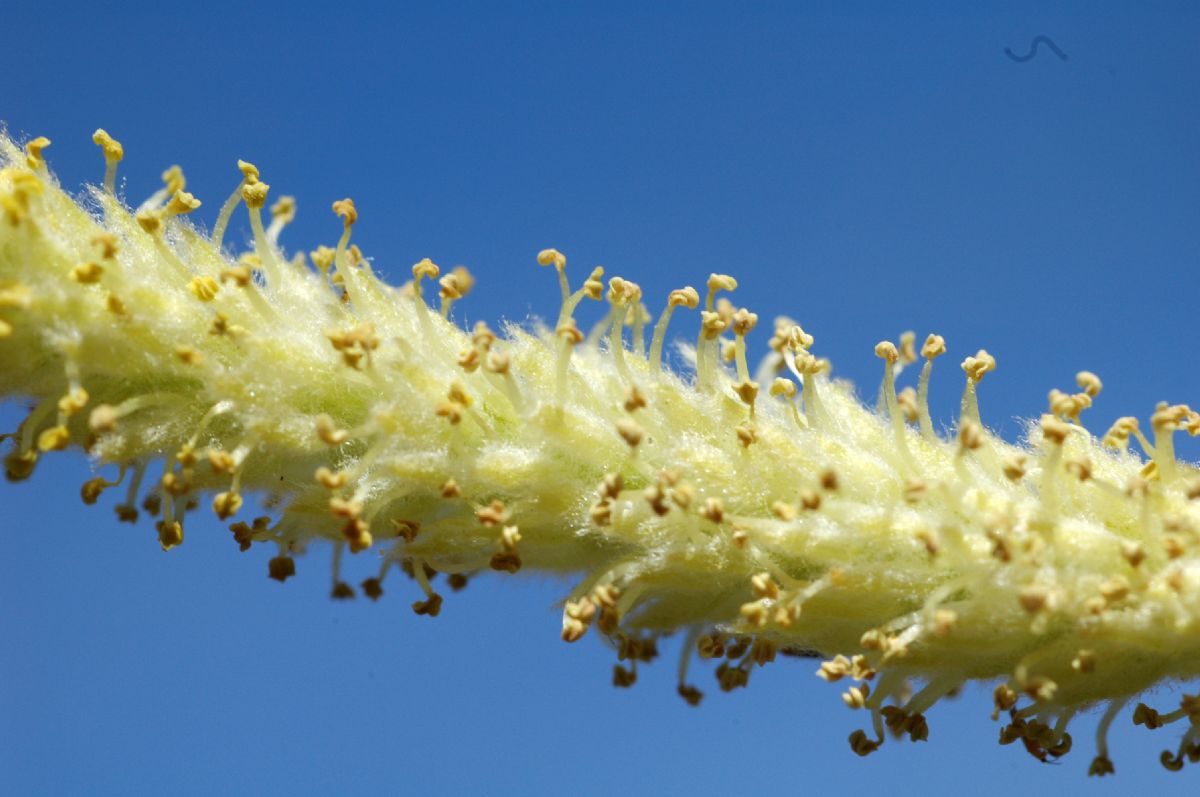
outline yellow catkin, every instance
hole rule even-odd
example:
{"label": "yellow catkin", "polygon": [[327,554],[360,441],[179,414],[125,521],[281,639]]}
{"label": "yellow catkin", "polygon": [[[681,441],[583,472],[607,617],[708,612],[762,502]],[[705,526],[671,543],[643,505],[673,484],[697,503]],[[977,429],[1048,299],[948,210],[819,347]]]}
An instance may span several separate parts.
{"label": "yellow catkin", "polygon": [[[779,652],[819,651],[821,678],[852,681],[841,700],[869,718],[849,740],[853,752],[868,755],[891,735],[922,741],[935,703],[971,681],[997,681],[995,713],[1013,712],[1000,736],[1043,759],[1061,757],[1071,746],[1065,723],[1078,708],[1098,703],[1115,706],[1165,681],[1193,682],[1200,673],[1200,470],[1173,457],[1172,435],[1200,432],[1200,416],[1181,404],[1144,409],[1153,444],[1129,421],[1101,440],[1083,426],[1079,410],[1100,393],[1100,378],[1082,371],[1079,394],[1052,395],[1050,410],[1019,445],[996,438],[979,415],[980,382],[996,363],[984,350],[965,360],[964,414],[956,430],[938,436],[927,418],[928,365],[918,394],[896,393],[893,374],[917,357],[913,336],[876,348],[885,365],[885,413],[866,407],[811,349],[815,340],[791,321],[776,326],[761,396],[744,359],[757,318],[713,297],[736,288],[735,278],[714,273],[706,283],[697,385],[660,366],[662,335],[657,329],[649,358],[622,340],[625,313],[642,299],[635,283],[613,279],[608,320],[594,339],[572,329],[466,331],[426,306],[419,281],[440,276],[431,259],[420,260],[408,290],[390,289],[344,247],[359,211],[348,201],[337,202],[328,235],[342,236],[335,254],[292,266],[271,235],[256,236],[256,257],[237,263],[201,234],[174,234],[196,202],[180,193],[170,213],[137,218],[111,192],[112,171],[124,152],[102,130],[96,135],[109,167],[108,190],[94,189],[83,205],[104,207],[102,218],[85,210],[48,178],[42,153],[0,138],[0,195],[13,210],[0,235],[0,399],[33,400],[35,408],[8,444],[4,468],[10,481],[27,479],[40,459],[72,447],[141,475],[151,459],[164,469],[144,502],[138,474],[117,513],[130,521],[145,507],[165,549],[182,545],[194,512],[227,518],[236,544],[272,546],[268,575],[282,582],[297,572],[296,553],[321,540],[335,551],[335,567],[373,568],[362,589],[373,600],[385,594],[373,549],[410,579],[414,612],[434,618],[443,601],[429,580],[439,570],[457,590],[475,573],[566,573],[579,579],[563,610],[563,640],[605,635],[622,661],[613,682],[629,687],[665,633],[694,628],[684,655],[712,661],[721,690],[740,689]],[[1189,735],[1162,763],[1173,770],[1196,758],[1196,697],[1134,714],[1147,728],[1176,723]],[[237,197],[256,221],[266,187],[247,163]],[[1090,771],[1099,776],[1113,771],[1104,736],[1106,713]],[[559,271],[569,301],[565,254],[544,249],[536,260]],[[123,246],[82,269],[80,256],[117,239]],[[87,394],[92,413],[71,417],[60,401]],[[667,307],[700,308],[698,291],[672,293]],[[242,504],[267,495],[271,515],[250,519]],[[444,299],[471,302],[459,281],[439,282]],[[930,362],[949,347],[932,334],[919,354]],[[723,342],[734,342],[736,371],[717,356]],[[679,694],[694,705],[702,693],[680,677]],[[600,299],[598,268],[579,294]],[[79,491],[89,504],[102,498],[94,481]],[[334,597],[354,594],[338,575]],[[1148,459],[1126,450],[1134,434]]]}

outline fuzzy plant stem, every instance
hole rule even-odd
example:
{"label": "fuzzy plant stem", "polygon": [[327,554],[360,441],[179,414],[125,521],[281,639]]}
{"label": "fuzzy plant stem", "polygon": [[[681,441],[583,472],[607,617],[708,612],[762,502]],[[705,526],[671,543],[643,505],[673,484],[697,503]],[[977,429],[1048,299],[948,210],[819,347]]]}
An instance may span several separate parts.
{"label": "fuzzy plant stem", "polygon": [[[74,198],[61,189],[41,158],[45,138],[20,147],[0,137],[0,398],[31,403],[4,461],[9,480],[23,481],[50,452],[81,447],[103,473],[81,487],[86,503],[121,483],[118,518],[132,522],[148,511],[164,551],[180,545],[192,514],[209,511],[228,522],[238,545],[270,547],[269,575],[283,582],[296,571],[296,555],[318,540],[334,549],[333,596],[356,594],[341,572],[371,562],[359,589],[375,600],[395,578],[408,578],[417,614],[436,615],[442,607],[441,583],[456,589],[484,571],[573,574],[578,584],[564,602],[562,638],[604,634],[620,653],[613,683],[629,687],[666,633],[685,635],[678,692],[693,705],[703,694],[688,678],[690,657],[714,660],[721,689],[745,686],[753,670],[784,654],[819,657],[818,676],[851,684],[841,698],[868,717],[849,745],[865,756],[891,735],[926,739],[926,711],[971,681],[994,681],[995,716],[1007,716],[1001,737],[1044,759],[1070,750],[1067,722],[1080,709],[1107,704],[1090,772],[1112,772],[1104,735],[1121,704],[1158,683],[1192,681],[1200,671],[1200,484],[1195,467],[1175,460],[1171,439],[1176,430],[1200,431],[1200,415],[1181,405],[1159,405],[1151,419],[1153,443],[1126,417],[1098,440],[1079,420],[1100,389],[1099,378],[1083,371],[1077,393],[1051,392],[1049,412],[1029,423],[1025,442],[1010,444],[985,429],[977,393],[996,361],[983,351],[967,358],[962,418],[949,438],[933,433],[925,397],[933,361],[947,350],[938,335],[926,340],[918,408],[896,393],[895,374],[918,357],[911,342],[876,346],[884,371],[880,412],[868,408],[812,354],[812,337],[786,319],[776,324],[763,374],[775,377],[768,391],[751,379],[744,352],[758,316],[711,298],[737,286],[730,276],[709,277],[695,381],[659,366],[667,318],[656,327],[649,357],[626,344],[623,320],[642,298],[637,284],[614,277],[604,291],[599,268],[572,294],[564,255],[545,249],[537,259],[558,271],[564,303],[555,328],[460,329],[446,316],[472,282],[464,271],[450,280],[428,259],[413,266],[413,282],[398,290],[378,280],[350,238],[359,213],[349,199],[333,204],[342,226],[338,247],[312,253],[316,270],[278,250],[281,217],[265,232],[260,214],[269,190],[252,164],[242,163],[237,196],[248,208],[256,249],[234,260],[186,218],[201,203],[178,185],[132,213],[114,191],[120,144],[98,130],[108,172],[103,185]],[[1185,694],[1178,709],[1161,713],[1139,703],[1133,719],[1149,728],[1180,721],[1183,742],[1162,759],[1170,769],[1199,758],[1200,699]],[[609,333],[589,343],[572,317],[584,298],[611,303]],[[681,287],[667,309],[697,310],[700,293]],[[273,509],[268,517],[240,517],[247,493]],[[721,348],[734,352],[736,372],[722,363]],[[1127,450],[1132,435],[1146,456]]]}

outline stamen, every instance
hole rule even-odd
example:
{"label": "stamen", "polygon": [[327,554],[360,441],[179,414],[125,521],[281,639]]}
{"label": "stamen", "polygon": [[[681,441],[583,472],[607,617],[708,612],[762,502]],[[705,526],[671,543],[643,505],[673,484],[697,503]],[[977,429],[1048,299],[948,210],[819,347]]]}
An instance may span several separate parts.
{"label": "stamen", "polygon": [[794,376],[802,382],[805,416],[815,428],[824,424],[824,412],[819,397],[816,381],[816,377],[825,370],[825,364],[823,360],[813,357],[807,349],[813,344],[813,337],[805,332],[800,326],[796,325],[789,330],[786,342],[783,347],[783,354],[785,363]]}
{"label": "stamen", "polygon": [[244,177],[222,207],[213,230],[212,239],[215,248],[220,251],[222,246],[223,238],[229,222],[237,205],[242,199],[242,190],[248,185],[253,185],[259,181],[259,170],[252,164],[239,159],[238,166]]}
{"label": "stamen", "polygon": [[683,306],[689,309],[697,309],[699,302],[698,292],[690,285],[681,289],[673,290],[669,295],[667,305],[655,326],[653,333],[649,359],[652,371],[656,374],[661,372],[662,366],[662,351],[668,326],[674,310],[678,306]]}
{"label": "stamen", "polygon": [[641,295],[640,286],[619,277],[613,277],[610,281],[607,297],[612,306],[611,316],[610,347],[616,369],[626,383],[632,380],[624,355],[623,327],[627,307],[632,302],[637,302]]}
{"label": "stamen", "polygon": [[139,206],[138,211],[159,209],[169,198],[177,192],[182,191],[186,186],[186,178],[180,166],[174,164],[161,174],[164,185]]}
{"label": "stamen", "polygon": [[938,440],[933,429],[928,398],[930,380],[934,359],[946,352],[944,337],[930,333],[921,349],[921,356],[926,357],[926,362],[922,369],[919,379],[918,392],[918,403],[919,423],[922,435],[930,442]]}
{"label": "stamen", "polygon": [[93,135],[93,142],[102,149],[106,165],[106,169],[103,186],[108,194],[115,196],[117,165],[123,158],[124,153],[123,146],[109,135],[104,129],[97,129]]}
{"label": "stamen", "polygon": [[288,195],[283,195],[270,208],[271,222],[267,228],[266,235],[268,241],[272,247],[277,245],[279,236],[283,229],[295,219],[296,211],[296,204],[295,197]]}
{"label": "stamen", "polygon": [[448,320],[453,302],[466,296],[475,284],[474,278],[466,267],[460,265],[453,268],[450,273],[443,276],[439,279],[439,295],[441,299],[441,317]]}
{"label": "stamen", "polygon": [[1187,405],[1169,405],[1165,402],[1160,402],[1150,421],[1155,435],[1153,460],[1157,467],[1159,477],[1163,484],[1171,484],[1177,476],[1177,468],[1174,454],[1173,435],[1187,418],[1191,410]]}
{"label": "stamen", "polygon": [[961,366],[967,376],[967,382],[962,399],[960,414],[962,418],[971,420],[977,423],[981,423],[976,390],[976,386],[985,374],[995,370],[996,360],[985,350],[981,349],[973,356],[969,356],[962,362]]}
{"label": "stamen", "polygon": [[260,180],[252,184],[245,184],[241,190],[241,196],[248,209],[255,243],[255,250],[261,262],[267,284],[273,291],[281,288],[283,275],[280,269],[272,247],[268,242],[263,226],[261,209],[265,204],[270,186]]}
{"label": "stamen", "polygon": [[44,136],[38,136],[25,144],[26,162],[30,169],[37,171],[45,168],[46,162],[42,154],[44,149],[48,148],[51,144],[51,140]]}
{"label": "stamen", "polygon": [[[567,260],[564,254],[555,249],[551,248],[540,251],[537,256],[537,262],[543,266],[553,265],[557,271],[562,297],[563,312],[570,299],[571,293],[565,271]],[[560,323],[564,320],[560,312]]]}
{"label": "stamen", "polygon": [[730,292],[737,289],[737,281],[731,276],[713,273],[707,279],[707,291],[704,309],[702,313],[702,326],[697,345],[697,384],[703,386],[710,386],[716,372],[719,368],[717,340],[726,327],[725,323],[714,310],[714,298],[719,291]]}
{"label": "stamen", "polygon": [[895,364],[900,360],[900,355],[895,344],[889,341],[881,341],[875,347],[875,355],[884,361],[883,391],[890,418],[897,449],[906,466],[911,467],[915,466],[907,444],[905,420],[899,405],[895,388],[894,372]]}

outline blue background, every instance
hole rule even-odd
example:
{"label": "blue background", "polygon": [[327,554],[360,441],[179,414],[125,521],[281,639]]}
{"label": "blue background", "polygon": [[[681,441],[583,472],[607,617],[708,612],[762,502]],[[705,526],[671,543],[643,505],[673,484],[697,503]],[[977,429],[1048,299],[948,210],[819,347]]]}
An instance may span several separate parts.
{"label": "blue background", "polygon": [[[100,180],[103,165],[89,134],[103,125],[124,143],[123,184],[133,204],[159,187],[159,171],[182,164],[208,224],[237,181],[236,157],[257,162],[275,194],[296,193],[300,214],[282,242],[306,251],[339,235],[329,202],[349,194],[361,210],[354,240],[396,281],[421,257],[471,266],[481,284],[455,311],[465,321],[555,313],[557,285],[532,259],[546,245],[566,251],[578,276],[596,262],[640,282],[656,307],[668,290],[724,270],[742,279],[736,300],[768,318],[787,312],[817,338],[816,350],[872,398],[880,375],[872,344],[907,329],[944,334],[955,360],[986,346],[1000,363],[981,388],[985,421],[1009,437],[1082,367],[1099,372],[1107,387],[1085,419],[1098,432],[1120,414],[1148,416],[1157,400],[1200,402],[1194,351],[1200,171],[1200,4],[915,5],[903,14],[886,4],[586,5],[572,3],[357,7],[347,3],[243,9],[198,3],[119,10],[116,4],[5,5],[0,114],[13,134],[51,136],[50,162],[67,185]],[[610,688],[611,655],[591,637],[572,647],[559,642],[557,601],[569,584],[481,577],[434,620],[413,616],[397,581],[379,605],[328,599],[328,553],[314,552],[285,587],[266,579],[266,550],[242,554],[214,518],[193,522],[183,548],[162,554],[149,527],[117,525],[107,499],[89,510],[75,498],[90,468],[78,455],[50,457],[28,485],[0,485],[5,545],[0,568],[0,785],[9,794],[124,793],[793,793],[816,789],[952,792],[1183,793],[1199,788],[1198,772],[1164,773],[1156,752],[1175,743],[1173,730],[1151,734],[1121,718],[1112,735],[1118,778],[1086,779],[1095,716],[1075,723],[1076,750],[1058,766],[1042,766],[1014,747],[998,748],[988,694],[977,688],[931,712],[928,744],[890,743],[865,761],[850,754],[845,737],[862,723],[804,661],[784,660],[753,674],[751,689],[722,695],[707,672],[694,677],[709,695],[697,711],[674,695],[675,642],[631,691]],[[935,415],[951,421],[962,378],[951,366],[934,378]],[[1007,58],[1045,33],[1070,56],[1065,63],[1044,48],[1026,64]],[[6,428],[20,418],[12,405],[0,410]],[[248,239],[240,218],[227,241]]]}

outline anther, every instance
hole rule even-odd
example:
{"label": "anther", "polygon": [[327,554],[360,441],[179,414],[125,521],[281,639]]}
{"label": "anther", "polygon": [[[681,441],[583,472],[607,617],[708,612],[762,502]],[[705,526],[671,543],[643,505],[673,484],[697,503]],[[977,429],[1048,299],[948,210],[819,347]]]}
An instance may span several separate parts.
{"label": "anther", "polygon": [[976,422],[969,420],[965,420],[959,425],[958,434],[958,440],[960,448],[960,452],[973,451],[978,449],[983,445],[984,439],[984,433],[982,427]]}
{"label": "anther", "polygon": [[453,302],[466,296],[474,285],[474,278],[465,266],[455,266],[450,273],[443,276],[439,279],[439,295],[441,299],[441,314],[443,318],[448,318]]}
{"label": "anther", "polygon": [[211,302],[215,297],[219,290],[219,285],[212,277],[204,276],[194,277],[188,284],[189,291],[198,299],[203,302]]}
{"label": "anther", "polygon": [[632,413],[646,406],[646,398],[636,385],[630,385],[626,392],[626,396],[623,406],[626,412]]}
{"label": "anther", "polygon": [[907,423],[916,423],[919,419],[919,406],[917,398],[917,392],[910,386],[906,386],[897,395],[897,404],[904,418]]}
{"label": "anther", "polygon": [[169,215],[182,215],[190,213],[199,208],[202,203],[191,194],[178,188],[173,194],[167,204],[165,212]]}
{"label": "anther", "polygon": [[90,238],[90,243],[98,248],[102,259],[109,260],[113,259],[119,251],[118,239],[112,233],[98,233]]}
{"label": "anther", "polygon": [[270,578],[282,582],[295,575],[296,571],[294,558],[281,555],[271,559],[268,564],[268,573]]}
{"label": "anther", "polygon": [[296,211],[296,202],[294,196],[286,195],[281,197],[270,206],[271,221],[266,231],[268,242],[273,245],[277,244],[279,236],[283,229],[295,219]]}
{"label": "anther", "polygon": [[700,516],[713,523],[719,524],[723,522],[725,511],[724,503],[720,498],[714,497],[705,498],[703,505],[699,511]]}
{"label": "anther", "polygon": [[1005,477],[1011,481],[1018,481],[1025,476],[1027,465],[1027,459],[1025,455],[1016,453],[1006,455],[1002,463],[1002,471]]}
{"label": "anther", "polygon": [[1084,409],[1091,407],[1092,403],[1091,395],[1085,392],[1074,394],[1067,394],[1053,388],[1048,395],[1049,408],[1053,414],[1066,418],[1077,424],[1080,424],[1080,415]]}
{"label": "anther", "polygon": [[315,422],[316,431],[320,439],[327,444],[333,446],[337,446],[346,442],[349,438],[349,433],[336,427],[331,417],[325,414],[321,414],[316,417]]}
{"label": "anther", "polygon": [[72,280],[81,284],[94,284],[99,281],[105,269],[99,264],[93,261],[87,261],[78,264],[72,268],[70,275]]}
{"label": "anther", "polygon": [[915,332],[911,331],[905,331],[900,335],[899,344],[899,361],[904,365],[909,365],[915,362],[918,358],[915,345],[916,337]]}
{"label": "anther", "polygon": [[505,526],[502,530],[498,543],[499,549],[491,558],[489,562],[491,569],[512,574],[521,570],[522,560],[516,549],[521,537],[517,526]]}
{"label": "anther", "polygon": [[51,145],[51,140],[44,136],[39,136],[27,142],[25,146],[26,162],[29,168],[35,170],[44,168],[46,164],[45,160],[42,155],[43,151]]}
{"label": "anther", "polygon": [[1094,398],[1101,392],[1103,385],[1101,381],[1097,375],[1089,371],[1079,371],[1076,376],[1077,385],[1090,397]]}
{"label": "anther", "polygon": [[1058,445],[1062,445],[1071,432],[1071,427],[1054,415],[1046,414],[1042,414],[1040,422],[1043,439],[1051,443]]}
{"label": "anther", "polygon": [[635,449],[643,440],[645,433],[641,426],[631,419],[623,418],[616,423],[618,433],[631,449]]}
{"label": "anther", "polygon": [[[753,426],[748,423],[744,423],[735,426],[735,433],[739,443],[743,448],[747,448],[758,440],[757,432]],[[748,383],[754,387],[756,393],[758,386],[754,383]]]}
{"label": "anther", "polygon": [[219,492],[214,498],[212,504],[213,511],[219,519],[224,520],[236,514],[243,504],[243,499],[237,491]]}
{"label": "anther", "polygon": [[184,539],[182,525],[179,521],[159,521],[156,525],[160,545],[163,551],[168,551],[182,543]]}

